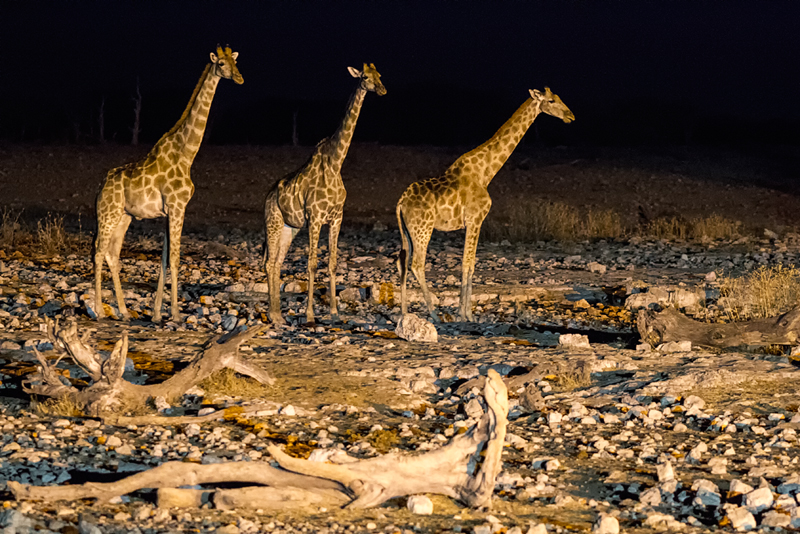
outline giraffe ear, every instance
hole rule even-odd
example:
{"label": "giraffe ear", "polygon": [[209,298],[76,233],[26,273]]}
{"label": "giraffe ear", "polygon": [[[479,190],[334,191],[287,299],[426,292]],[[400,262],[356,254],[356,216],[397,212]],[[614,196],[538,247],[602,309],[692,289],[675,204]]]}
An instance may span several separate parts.
{"label": "giraffe ear", "polygon": [[355,78],[359,78],[361,77],[363,73],[357,69],[352,67],[348,67],[348,71],[350,72],[351,76]]}
{"label": "giraffe ear", "polygon": [[239,53],[237,52],[232,52],[231,56],[234,61],[236,61],[239,55]]}
{"label": "giraffe ear", "polygon": [[210,55],[211,62],[215,64],[218,62],[218,57],[212,52]]}
{"label": "giraffe ear", "polygon": [[534,89],[530,89],[529,92],[532,98],[536,100],[540,100],[544,98],[544,95],[538,90]]}

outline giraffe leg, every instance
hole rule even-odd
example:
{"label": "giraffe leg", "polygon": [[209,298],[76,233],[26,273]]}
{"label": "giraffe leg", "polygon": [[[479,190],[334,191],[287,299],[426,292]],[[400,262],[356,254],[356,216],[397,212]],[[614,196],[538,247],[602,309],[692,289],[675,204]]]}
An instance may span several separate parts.
{"label": "giraffe leg", "polygon": [[330,289],[330,300],[331,320],[335,322],[339,321],[336,290],[337,257],[338,255],[338,237],[341,226],[342,219],[341,215],[332,220],[329,226],[329,267]]}
{"label": "giraffe leg", "polygon": [[410,246],[412,243],[403,219],[401,210],[399,207],[397,211],[398,225],[400,231],[402,244],[400,254],[398,261],[398,265],[400,273],[401,295],[401,312],[404,316],[407,312],[407,278],[409,267],[409,256],[413,255],[413,248]]}
{"label": "giraffe leg", "polygon": [[169,226],[168,222],[165,231],[161,263],[159,267],[159,275],[153,308],[152,322],[160,322],[162,315],[162,304],[164,291],[165,279],[167,268],[170,245],[169,230]]}
{"label": "giraffe leg", "polygon": [[95,243],[94,265],[95,269],[95,301],[94,305],[96,314],[98,320],[102,319],[105,315],[102,301],[102,271],[103,265],[107,260],[115,230],[119,227],[119,222],[124,212],[110,214],[98,205],[98,231]]}
{"label": "giraffe leg", "polygon": [[268,278],[269,295],[270,301],[269,318],[275,324],[285,324],[286,322],[281,314],[280,297],[280,274],[282,265],[291,243],[298,230],[286,225],[282,215],[276,203],[271,203],[269,198],[267,202],[265,231],[266,235],[265,268]]}
{"label": "giraffe leg", "polygon": [[462,278],[460,300],[460,320],[472,322],[474,319],[472,311],[472,304],[471,300],[472,292],[472,280],[476,258],[476,250],[481,226],[481,222],[473,222],[467,224],[466,236],[462,262]]}
{"label": "giraffe leg", "polygon": [[128,321],[130,317],[125,304],[119,274],[121,265],[119,260],[125,235],[131,221],[132,217],[126,213],[120,219],[111,237],[106,258],[112,278],[117,303],[121,316]]}
{"label": "giraffe leg", "polygon": [[432,295],[427,286],[425,275],[425,263],[428,245],[432,231],[432,229],[424,228],[412,237],[412,247],[414,254],[411,260],[411,270],[419,282],[430,316],[434,322],[439,322],[432,300]]}
{"label": "giraffe leg", "polygon": [[306,314],[307,323],[311,324],[315,324],[313,293],[316,273],[318,265],[318,242],[321,229],[322,223],[316,220],[309,220],[309,234],[308,257],[308,296]]}
{"label": "giraffe leg", "polygon": [[184,217],[184,211],[177,213],[171,213],[168,219],[169,223],[169,256],[171,280],[171,317],[173,321],[180,322],[181,316],[178,301],[178,295],[179,289],[178,280],[178,276],[180,260],[181,236]]}

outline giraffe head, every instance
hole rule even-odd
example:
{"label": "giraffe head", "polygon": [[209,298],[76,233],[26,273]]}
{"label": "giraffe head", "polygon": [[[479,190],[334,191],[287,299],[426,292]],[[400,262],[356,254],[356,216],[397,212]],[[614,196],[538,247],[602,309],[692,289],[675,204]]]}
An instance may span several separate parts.
{"label": "giraffe head", "polygon": [[352,67],[348,67],[350,74],[354,77],[361,79],[362,86],[365,90],[374,92],[382,96],[388,92],[380,80],[381,76],[375,68],[374,64],[368,64],[364,63],[361,71]]}
{"label": "giraffe head", "polygon": [[217,47],[216,54],[212,52],[210,58],[213,65],[213,70],[216,75],[224,78],[231,79],[238,84],[243,84],[243,78],[236,65],[236,60],[238,56],[238,52],[234,52],[227,45],[224,49],[218,45]]}
{"label": "giraffe head", "polygon": [[576,117],[556,94],[552,93],[549,87],[545,87],[544,93],[534,89],[529,91],[533,99],[540,102],[540,111],[561,119],[566,123],[572,122]]}

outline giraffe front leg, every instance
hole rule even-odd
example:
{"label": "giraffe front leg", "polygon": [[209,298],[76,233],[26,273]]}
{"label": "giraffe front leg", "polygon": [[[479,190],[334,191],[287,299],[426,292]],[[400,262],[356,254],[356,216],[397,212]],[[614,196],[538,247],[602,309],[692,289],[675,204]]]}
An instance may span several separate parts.
{"label": "giraffe front leg", "polygon": [[162,306],[165,282],[170,246],[169,244],[170,240],[169,224],[167,222],[167,226],[165,229],[164,241],[162,251],[162,257],[159,269],[159,276],[154,300],[153,309],[152,322],[157,323],[161,321],[162,315]]}
{"label": "giraffe front leg", "polygon": [[181,238],[184,213],[183,210],[179,213],[169,215],[169,255],[171,282],[171,319],[177,323],[181,320],[178,298],[179,289],[178,278],[180,259]]}
{"label": "giraffe front leg", "polygon": [[125,303],[119,275],[121,266],[120,259],[121,250],[126,232],[132,219],[130,215],[124,214],[119,221],[111,237],[107,257],[107,261],[111,274],[118,308],[123,319],[130,320],[130,315],[126,307]]}
{"label": "giraffe front leg", "polygon": [[268,281],[270,301],[269,318],[272,323],[278,325],[286,324],[286,320],[282,317],[280,304],[281,300],[280,295],[281,286],[280,273],[282,265],[291,243],[298,230],[282,223],[282,216],[280,226],[268,225],[269,256],[267,269],[269,278]]}
{"label": "giraffe front leg", "polygon": [[432,295],[427,286],[425,275],[425,263],[428,245],[433,228],[426,227],[419,230],[417,234],[412,236],[412,243],[413,254],[411,262],[411,270],[419,282],[427,308],[431,317],[434,322],[439,322],[433,303]]}
{"label": "giraffe front leg", "polygon": [[477,223],[467,224],[466,236],[462,262],[462,279],[460,297],[460,317],[462,321],[474,322],[471,299],[472,293],[472,280],[476,258],[476,250],[482,221]]}
{"label": "giraffe front leg", "polygon": [[342,218],[341,214],[332,221],[329,227],[329,267],[330,289],[330,300],[331,320],[338,323],[339,319],[336,290],[336,281],[338,249],[338,237],[341,226]]}
{"label": "giraffe front leg", "polygon": [[120,218],[119,214],[111,214],[100,205],[98,205],[98,233],[95,242],[95,254],[94,258],[95,276],[95,294],[94,305],[97,321],[105,317],[102,295],[102,273],[103,263],[107,262],[112,249],[112,242],[115,231],[119,225]]}
{"label": "giraffe front leg", "polygon": [[308,264],[308,296],[306,314],[306,321],[309,325],[315,323],[313,294],[314,290],[315,278],[318,265],[318,242],[322,224],[321,222],[314,220],[309,220],[309,227]]}

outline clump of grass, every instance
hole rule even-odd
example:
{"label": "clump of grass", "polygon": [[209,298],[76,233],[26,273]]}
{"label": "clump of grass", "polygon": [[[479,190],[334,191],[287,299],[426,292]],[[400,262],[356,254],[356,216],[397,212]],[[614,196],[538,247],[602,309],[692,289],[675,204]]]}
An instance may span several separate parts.
{"label": "clump of grass", "polygon": [[555,387],[560,391],[570,391],[581,388],[591,386],[591,369],[589,363],[584,361],[579,361],[573,366],[568,367],[564,365],[558,372],[555,377]]}
{"label": "clump of grass", "polygon": [[225,368],[203,380],[198,386],[203,389],[208,397],[222,396],[245,397],[263,397],[267,395],[271,392],[271,388],[251,378],[240,375],[228,368]]}
{"label": "clump of grass", "polygon": [[705,240],[730,239],[740,236],[742,226],[741,222],[731,220],[715,214],[709,216],[693,218],[688,220],[681,217],[659,217],[649,222],[642,231],[646,237],[662,240],[687,240],[691,239],[701,241]]}
{"label": "clump of grass", "polygon": [[40,402],[35,400],[31,402],[31,407],[34,412],[41,416],[72,417],[81,417],[85,415],[74,397],[68,394],[57,398],[50,398]]}
{"label": "clump of grass", "polygon": [[583,214],[578,208],[559,202],[534,201],[526,203],[514,204],[505,211],[504,216],[487,220],[484,225],[484,237],[491,241],[500,241],[506,239],[512,242],[531,242],[543,240],[573,241],[591,239],[617,238],[624,234],[624,228],[619,215],[612,210],[586,210]]}
{"label": "clump of grass", "polygon": [[49,255],[61,254],[67,247],[68,238],[64,228],[64,221],[63,216],[56,216],[49,213],[44,220],[37,221],[36,241],[37,247],[42,254]]}
{"label": "clump of grass", "polygon": [[367,438],[370,443],[379,453],[384,454],[388,453],[400,440],[397,430],[393,429],[382,429],[371,433]]}
{"label": "clump of grass", "polygon": [[17,245],[23,233],[23,229],[19,221],[22,212],[15,212],[9,209],[4,208],[0,217],[0,246],[7,248],[11,248]]}
{"label": "clump of grass", "polygon": [[794,266],[775,265],[777,266],[761,266],[753,271],[741,277],[720,277],[720,295],[719,304],[724,310],[729,319],[733,321],[740,321],[758,318],[773,317],[790,310],[800,302],[800,271]]}

